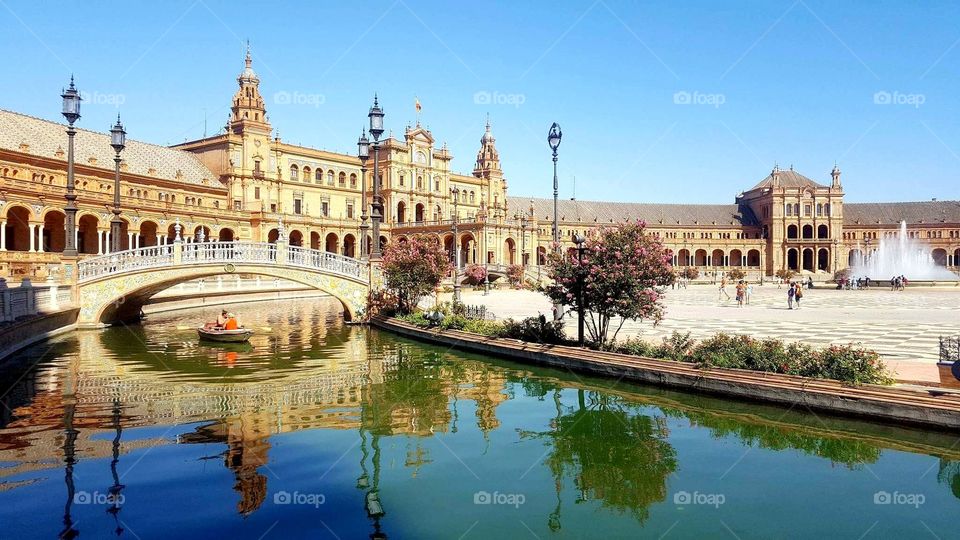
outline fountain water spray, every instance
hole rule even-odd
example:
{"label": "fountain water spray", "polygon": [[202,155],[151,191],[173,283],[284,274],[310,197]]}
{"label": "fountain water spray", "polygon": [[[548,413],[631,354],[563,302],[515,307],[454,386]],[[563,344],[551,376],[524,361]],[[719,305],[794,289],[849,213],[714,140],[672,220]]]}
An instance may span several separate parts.
{"label": "fountain water spray", "polygon": [[885,280],[902,275],[909,280],[957,280],[958,276],[943,266],[936,264],[930,246],[908,237],[906,222],[901,220],[899,232],[896,238],[882,238],[877,249],[871,253],[863,254],[864,250],[858,242],[857,251],[851,265],[851,275],[855,277],[869,277],[875,280]]}

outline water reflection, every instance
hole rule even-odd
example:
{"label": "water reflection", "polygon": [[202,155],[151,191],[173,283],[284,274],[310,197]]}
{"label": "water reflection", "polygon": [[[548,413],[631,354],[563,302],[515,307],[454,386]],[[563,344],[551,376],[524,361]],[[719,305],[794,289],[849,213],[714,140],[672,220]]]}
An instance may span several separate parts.
{"label": "water reflection", "polygon": [[[430,497],[410,485],[454,496],[458,483],[480,486],[494,471],[475,471],[471,453],[502,460],[503,482],[521,480],[534,503],[523,512],[551,532],[590,530],[592,517],[579,509],[583,504],[642,525],[654,520],[654,510],[670,502],[670,479],[683,469],[688,437],[704,432],[712,440],[773,453],[796,452],[852,471],[879,463],[886,453],[936,457],[938,485],[960,500],[960,455],[951,436],[893,428],[621,384],[526,367],[413,343],[371,329],[343,326],[331,303],[301,302],[268,308],[247,306],[235,310],[257,333],[249,345],[199,345],[192,327],[210,314],[196,312],[154,317],[144,326],[78,333],[29,350],[23,359],[27,369],[6,373],[0,429],[0,509],[11,500],[45,515],[51,496],[64,502],[63,518],[54,534],[70,539],[89,526],[95,537],[107,524],[89,513],[89,498],[104,493],[101,506],[115,537],[136,530],[126,523],[152,523],[151,508],[166,508],[160,515],[178,526],[177,512],[192,512],[189,500],[161,500],[141,487],[174,482],[176,490],[205,499],[212,522],[224,524],[223,506],[244,520],[231,525],[239,535],[250,535],[259,514],[300,511],[274,499],[292,482],[287,466],[298,472],[318,469],[312,478],[345,505],[320,509],[328,523],[371,537],[416,536],[426,530],[411,521],[409,497]],[[192,463],[219,464],[230,480],[194,481]],[[0,512],[23,535],[39,534],[14,513]],[[65,482],[56,486],[49,478],[60,468]],[[101,491],[91,493],[101,471],[105,471]]]}

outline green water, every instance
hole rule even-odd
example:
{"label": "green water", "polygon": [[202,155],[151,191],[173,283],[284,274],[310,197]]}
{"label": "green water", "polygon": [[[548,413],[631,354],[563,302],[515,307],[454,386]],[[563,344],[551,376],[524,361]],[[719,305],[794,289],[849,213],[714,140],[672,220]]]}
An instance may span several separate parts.
{"label": "green water", "polygon": [[141,326],[79,332],[25,350],[0,376],[0,538],[198,538],[791,538],[960,538],[960,438],[951,435],[815,415],[800,404],[790,408],[746,404],[522,365],[409,341],[372,329],[342,325],[332,302],[307,300],[233,306],[244,324],[257,330],[249,345],[198,344],[193,327],[215,316],[215,309],[153,315]]}

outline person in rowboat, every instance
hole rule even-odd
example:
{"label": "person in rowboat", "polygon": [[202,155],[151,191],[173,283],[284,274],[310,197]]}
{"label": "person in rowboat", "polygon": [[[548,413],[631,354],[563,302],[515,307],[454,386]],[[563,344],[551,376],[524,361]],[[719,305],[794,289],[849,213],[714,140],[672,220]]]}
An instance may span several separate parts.
{"label": "person in rowboat", "polygon": [[226,319],[222,328],[225,330],[236,330],[240,328],[237,319],[233,313],[228,313],[225,315]]}

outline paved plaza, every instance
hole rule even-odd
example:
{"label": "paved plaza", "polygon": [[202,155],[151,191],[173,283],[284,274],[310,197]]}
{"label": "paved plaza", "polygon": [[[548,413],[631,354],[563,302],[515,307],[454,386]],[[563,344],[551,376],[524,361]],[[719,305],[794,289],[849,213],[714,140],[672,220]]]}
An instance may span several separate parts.
{"label": "paved plaza", "polygon": [[[739,309],[734,300],[720,299],[717,285],[692,285],[687,289],[672,289],[667,292],[665,318],[657,327],[648,322],[627,322],[620,333],[619,338],[640,336],[655,343],[675,331],[688,332],[695,338],[704,338],[719,332],[746,334],[761,338],[773,337],[816,345],[859,343],[880,353],[901,380],[939,381],[936,369],[939,335],[960,335],[960,287],[914,287],[898,293],[885,288],[864,291],[838,291],[831,287],[806,290],[801,309],[788,310],[786,300],[786,289],[773,284],[755,287],[750,304]],[[485,305],[497,318],[520,317],[551,313],[551,306],[542,294],[529,291],[499,290],[484,296],[482,291],[463,290],[463,299],[466,304]],[[576,333],[576,315],[565,318],[568,336]],[[732,298],[734,287],[727,287]]]}

